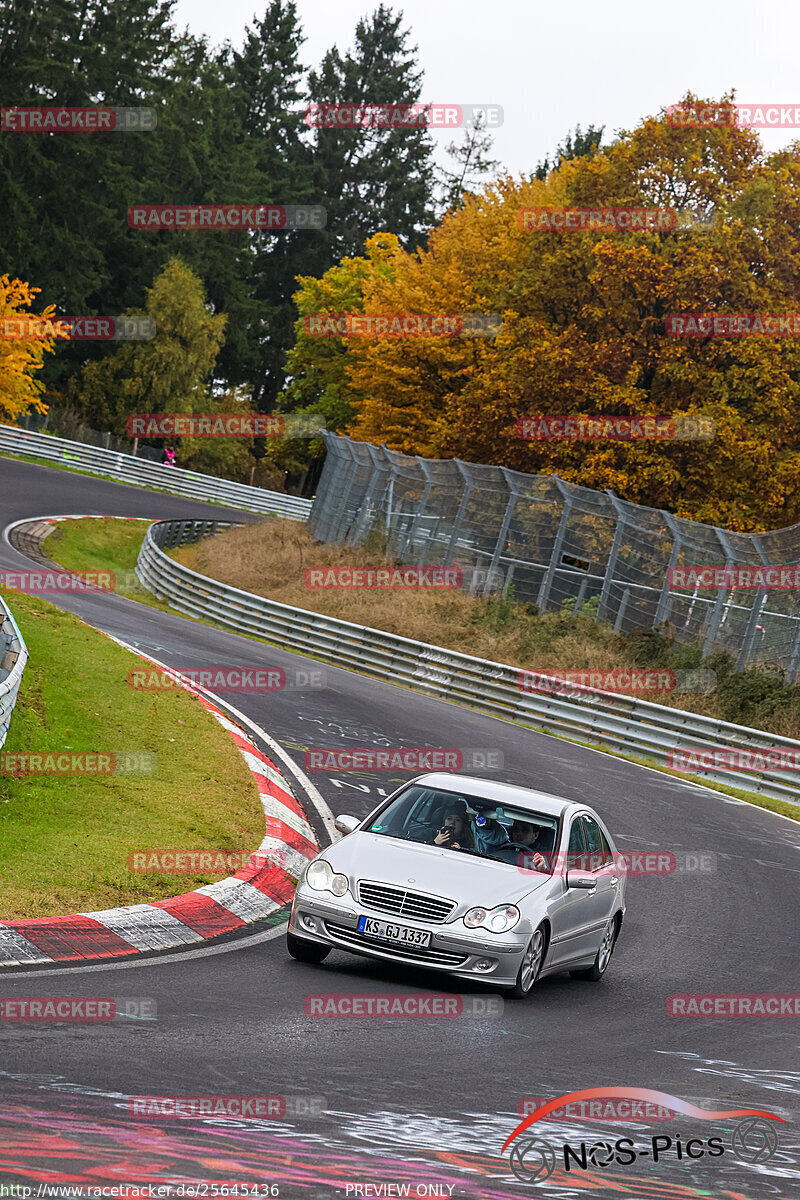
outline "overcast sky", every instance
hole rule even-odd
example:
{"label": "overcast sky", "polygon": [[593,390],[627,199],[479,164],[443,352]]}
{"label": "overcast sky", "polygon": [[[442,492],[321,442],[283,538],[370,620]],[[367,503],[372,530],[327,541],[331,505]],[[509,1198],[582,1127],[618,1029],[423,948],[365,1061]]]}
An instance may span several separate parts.
{"label": "overcast sky", "polygon": [[[794,0],[715,0],[705,3],[633,0],[544,0],[406,0],[389,6],[403,12],[425,76],[423,100],[436,103],[495,103],[504,108],[504,123],[495,135],[494,156],[513,173],[530,171],[577,123],[607,126],[604,141],[667,104],[677,102],[687,90],[714,98],[735,87],[738,102],[800,104],[800,5]],[[379,6],[375,0],[299,0],[298,9],[306,36],[304,63],[316,66],[327,48],[336,43],[342,51],[350,46],[356,21]],[[177,23],[209,36],[213,43],[240,43],[244,27],[267,8],[250,0],[177,0]],[[800,137],[800,130],[762,132],[764,145],[771,150]],[[432,135],[443,144],[453,137],[442,131]]]}

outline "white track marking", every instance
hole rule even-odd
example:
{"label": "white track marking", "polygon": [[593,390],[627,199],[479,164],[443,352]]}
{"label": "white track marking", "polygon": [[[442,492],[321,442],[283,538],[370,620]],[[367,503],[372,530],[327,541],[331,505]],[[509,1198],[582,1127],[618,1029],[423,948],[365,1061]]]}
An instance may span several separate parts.
{"label": "white track marking", "polygon": [[257,734],[295,777],[316,810],[332,842],[338,840],[339,836],[335,829],[335,820],[334,815],[319,791],[307,776],[277,741],[269,735],[257,724],[231,704],[203,688],[198,688],[214,702],[227,709],[241,723]]}

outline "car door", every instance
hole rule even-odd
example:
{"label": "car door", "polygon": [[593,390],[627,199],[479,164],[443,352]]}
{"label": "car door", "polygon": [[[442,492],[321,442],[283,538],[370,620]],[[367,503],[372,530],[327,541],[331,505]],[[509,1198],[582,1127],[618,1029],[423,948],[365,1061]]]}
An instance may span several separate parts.
{"label": "car door", "polygon": [[615,866],[613,853],[608,841],[596,820],[587,813],[580,817],[587,849],[586,869],[598,880],[594,890],[584,893],[588,900],[587,913],[589,943],[595,954],[599,948],[605,928],[612,914],[618,906],[617,899],[621,881],[619,873]]}
{"label": "car door", "polygon": [[560,855],[555,867],[555,872],[560,878],[560,890],[556,895],[549,909],[552,929],[552,936],[547,958],[547,966],[554,966],[587,957],[591,952],[593,933],[597,917],[592,900],[595,891],[566,888],[567,871],[584,869],[587,858],[587,845],[582,816],[578,815],[573,817],[563,843],[566,847],[566,852]]}

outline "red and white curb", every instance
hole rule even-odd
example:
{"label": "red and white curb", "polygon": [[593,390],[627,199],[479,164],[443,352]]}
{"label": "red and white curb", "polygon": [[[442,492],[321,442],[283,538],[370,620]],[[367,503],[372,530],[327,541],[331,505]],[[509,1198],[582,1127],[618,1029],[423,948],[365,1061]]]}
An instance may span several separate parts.
{"label": "red and white curb", "polygon": [[292,899],[299,874],[320,849],[304,811],[279,769],[223,711],[178,673],[112,636],[106,636],[159,668],[192,693],[230,734],[255,778],[266,819],[266,835],[248,865],[230,877],[167,900],[62,916],[0,922],[0,967],[119,957],[189,945],[236,930],[270,915]]}

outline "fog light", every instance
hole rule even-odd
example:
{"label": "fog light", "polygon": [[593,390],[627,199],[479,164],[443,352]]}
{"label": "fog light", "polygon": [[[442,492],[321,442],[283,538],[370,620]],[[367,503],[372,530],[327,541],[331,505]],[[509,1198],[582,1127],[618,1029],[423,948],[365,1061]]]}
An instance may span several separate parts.
{"label": "fog light", "polygon": [[492,970],[496,964],[496,960],[486,959],[479,959],[474,965],[473,970],[480,972],[487,972]]}
{"label": "fog light", "polygon": [[317,932],[317,923],[315,918],[309,915],[303,914],[300,919],[301,925],[309,932]]}

